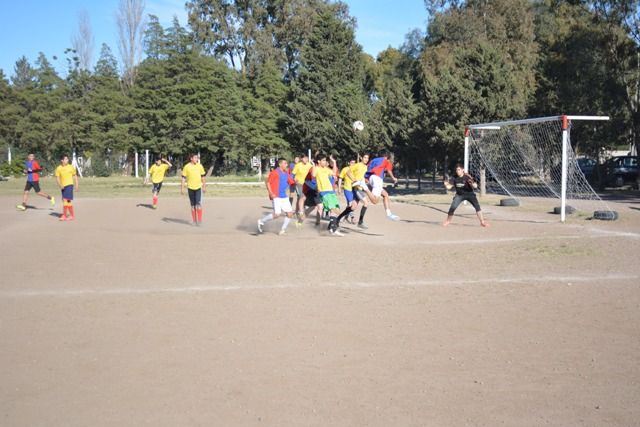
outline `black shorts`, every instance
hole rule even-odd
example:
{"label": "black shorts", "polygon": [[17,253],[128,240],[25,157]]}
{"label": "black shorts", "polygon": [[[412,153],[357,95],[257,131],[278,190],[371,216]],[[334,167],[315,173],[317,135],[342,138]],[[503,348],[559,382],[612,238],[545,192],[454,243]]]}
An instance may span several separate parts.
{"label": "black shorts", "polygon": [[24,191],[29,191],[33,188],[36,193],[42,192],[38,181],[27,181],[25,187]]}
{"label": "black shorts", "polygon": [[196,190],[188,189],[188,193],[190,201],[192,207],[197,206],[201,206],[202,194],[202,188]]}
{"label": "black shorts", "polygon": [[160,183],[153,183],[153,186],[152,193],[159,193],[161,189],[163,182],[158,182]]}
{"label": "black shorts", "polygon": [[309,190],[306,195],[304,205],[308,207],[314,207],[322,204],[322,199],[318,194],[316,190]]}

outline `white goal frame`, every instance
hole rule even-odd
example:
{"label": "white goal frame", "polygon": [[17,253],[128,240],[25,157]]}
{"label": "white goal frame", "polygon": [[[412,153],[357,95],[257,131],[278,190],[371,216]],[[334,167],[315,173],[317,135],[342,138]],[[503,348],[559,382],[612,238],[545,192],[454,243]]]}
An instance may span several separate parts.
{"label": "white goal frame", "polygon": [[508,121],[489,123],[467,125],[465,129],[464,150],[464,167],[466,172],[469,172],[469,149],[470,131],[473,129],[479,129],[496,130],[508,125],[529,124],[538,122],[555,121],[562,121],[562,139],[561,190],[560,222],[564,222],[566,217],[566,207],[567,177],[568,165],[569,135],[570,121],[574,120],[581,121],[605,121],[609,120],[609,116],[592,116],[570,115],[554,116]]}

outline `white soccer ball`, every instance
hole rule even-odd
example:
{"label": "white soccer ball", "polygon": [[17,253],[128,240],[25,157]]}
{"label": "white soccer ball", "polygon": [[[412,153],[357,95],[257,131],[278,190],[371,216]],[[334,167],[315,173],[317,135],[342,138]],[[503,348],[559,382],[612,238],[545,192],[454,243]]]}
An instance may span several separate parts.
{"label": "white soccer ball", "polygon": [[364,129],[364,125],[363,122],[358,120],[359,121],[355,121],[352,126],[354,131],[359,132],[363,130]]}

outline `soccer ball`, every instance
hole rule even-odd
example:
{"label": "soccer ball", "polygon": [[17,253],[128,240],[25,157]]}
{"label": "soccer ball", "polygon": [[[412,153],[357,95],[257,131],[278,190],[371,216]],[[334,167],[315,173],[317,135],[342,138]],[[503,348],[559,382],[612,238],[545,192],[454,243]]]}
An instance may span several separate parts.
{"label": "soccer ball", "polygon": [[363,122],[358,120],[359,121],[355,121],[352,126],[354,131],[359,132],[363,130],[364,129],[364,125]]}

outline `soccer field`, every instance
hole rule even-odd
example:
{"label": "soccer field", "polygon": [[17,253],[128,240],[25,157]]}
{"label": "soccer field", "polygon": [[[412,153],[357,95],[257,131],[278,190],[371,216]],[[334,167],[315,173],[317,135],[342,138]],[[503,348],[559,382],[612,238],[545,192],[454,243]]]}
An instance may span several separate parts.
{"label": "soccer field", "polygon": [[149,209],[150,198],[89,198],[79,193],[74,201],[76,221],[59,223],[60,203],[53,208],[32,193],[26,212],[16,211],[17,197],[0,196],[0,340],[0,413],[2,425],[220,425],[313,426],[468,425],[634,425],[640,417],[640,273],[637,266],[640,247],[640,205],[635,201],[609,203],[620,215],[619,221],[559,221],[543,207],[505,207],[480,199],[489,228],[480,227],[471,206],[460,206],[450,228],[442,227],[451,197],[434,204],[391,202],[400,222],[388,221],[380,204],[367,211],[368,231],[345,225],[343,238],[334,237],[308,222],[298,231],[292,222],[285,237],[276,235],[282,220],[268,222],[263,235],[256,234],[256,221],[272,209],[267,198],[205,198],[203,227],[192,227],[187,198],[160,198],[158,210]]}

